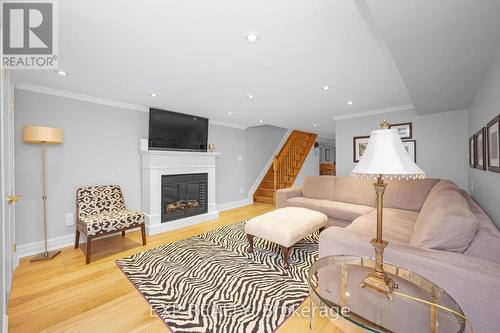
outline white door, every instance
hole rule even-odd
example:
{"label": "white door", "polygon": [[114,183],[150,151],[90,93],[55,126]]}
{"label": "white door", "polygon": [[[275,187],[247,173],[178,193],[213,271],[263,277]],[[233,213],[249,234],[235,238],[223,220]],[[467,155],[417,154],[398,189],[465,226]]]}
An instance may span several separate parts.
{"label": "white door", "polygon": [[7,303],[11,287],[12,273],[15,268],[16,262],[16,257],[14,252],[15,234],[14,224],[15,218],[15,203],[17,199],[15,191],[14,172],[14,95],[13,86],[10,80],[8,71],[2,69],[1,74],[1,90],[0,95],[1,103],[0,132],[0,138],[1,194],[1,201],[0,206],[2,223],[1,228],[1,252],[2,288],[1,293],[2,327],[2,331],[6,330],[7,319],[6,315],[7,307]]}

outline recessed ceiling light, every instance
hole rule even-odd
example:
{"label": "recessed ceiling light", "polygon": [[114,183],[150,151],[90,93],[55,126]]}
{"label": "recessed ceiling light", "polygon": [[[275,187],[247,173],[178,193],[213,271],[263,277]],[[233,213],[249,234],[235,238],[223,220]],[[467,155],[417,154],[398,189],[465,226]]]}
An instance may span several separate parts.
{"label": "recessed ceiling light", "polygon": [[317,126],[317,124],[313,124],[313,127],[316,128]]}
{"label": "recessed ceiling light", "polygon": [[149,93],[149,96],[152,97],[157,97],[160,95],[156,93]]}
{"label": "recessed ceiling light", "polygon": [[228,112],[228,115],[232,115],[232,112]]}
{"label": "recessed ceiling light", "polygon": [[246,38],[248,42],[253,43],[258,42],[260,40],[260,36],[256,33],[254,32],[249,32],[248,34],[247,32]]}
{"label": "recessed ceiling light", "polygon": [[246,97],[249,99],[253,99],[254,97],[254,95],[252,94],[248,94]]}
{"label": "recessed ceiling light", "polygon": [[352,101],[348,101],[347,103],[349,106],[353,105],[353,102]]}
{"label": "recessed ceiling light", "polygon": [[331,87],[332,86],[326,85],[321,88],[324,90],[329,90]]}
{"label": "recessed ceiling light", "polygon": [[259,123],[263,123],[263,120],[261,119],[260,118]]}
{"label": "recessed ceiling light", "polygon": [[58,74],[62,76],[65,76],[69,74],[68,72],[62,70],[58,70],[57,73]]}

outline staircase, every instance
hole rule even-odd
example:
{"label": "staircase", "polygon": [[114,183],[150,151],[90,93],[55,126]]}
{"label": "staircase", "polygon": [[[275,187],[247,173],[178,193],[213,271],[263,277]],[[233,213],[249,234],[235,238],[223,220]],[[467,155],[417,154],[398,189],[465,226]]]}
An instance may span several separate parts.
{"label": "staircase", "polygon": [[280,152],[274,159],[272,165],[267,172],[254,194],[254,202],[262,203],[275,204],[275,194],[277,189],[292,187],[297,176],[308,154],[316,139],[316,134],[293,130]]}

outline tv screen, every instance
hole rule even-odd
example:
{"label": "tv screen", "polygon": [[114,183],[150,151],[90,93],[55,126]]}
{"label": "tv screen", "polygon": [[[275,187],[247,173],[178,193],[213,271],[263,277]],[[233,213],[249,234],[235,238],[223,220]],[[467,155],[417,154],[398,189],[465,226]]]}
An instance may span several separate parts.
{"label": "tv screen", "polygon": [[149,114],[149,149],[154,150],[175,150],[198,151],[207,151],[208,119],[196,116],[161,110],[151,108]]}

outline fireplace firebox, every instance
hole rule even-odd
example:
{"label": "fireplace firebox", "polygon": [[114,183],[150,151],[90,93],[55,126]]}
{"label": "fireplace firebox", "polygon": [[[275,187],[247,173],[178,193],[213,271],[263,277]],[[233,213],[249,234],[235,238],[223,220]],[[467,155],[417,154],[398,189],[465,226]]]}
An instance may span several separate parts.
{"label": "fireplace firebox", "polygon": [[162,185],[162,223],[195,215],[207,213],[208,209],[207,200],[207,189],[208,173],[197,173],[198,174],[162,175],[161,179]]}

